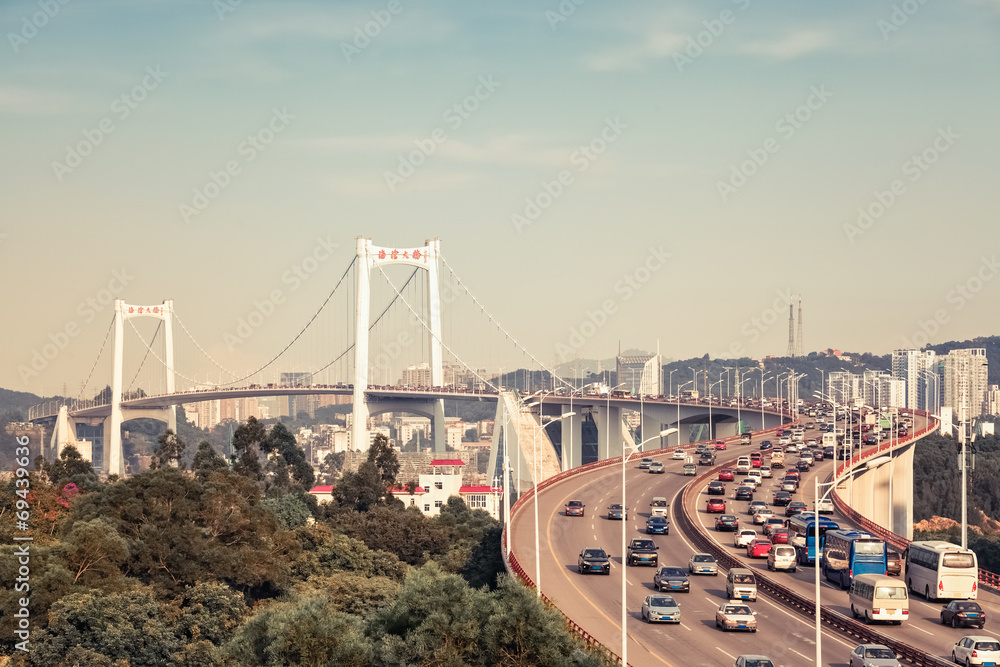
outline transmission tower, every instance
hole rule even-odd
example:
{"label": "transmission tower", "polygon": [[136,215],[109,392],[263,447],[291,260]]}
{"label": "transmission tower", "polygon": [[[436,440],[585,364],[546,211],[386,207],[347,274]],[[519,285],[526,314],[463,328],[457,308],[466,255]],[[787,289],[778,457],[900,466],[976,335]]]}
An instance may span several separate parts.
{"label": "transmission tower", "polygon": [[795,347],[794,324],[794,305],[789,302],[788,338],[788,343],[786,355],[788,357],[795,357],[796,347]]}
{"label": "transmission tower", "polygon": [[799,296],[798,311],[798,316],[796,338],[796,349],[795,356],[801,357],[805,356],[804,344],[803,327],[802,304],[801,295]]}

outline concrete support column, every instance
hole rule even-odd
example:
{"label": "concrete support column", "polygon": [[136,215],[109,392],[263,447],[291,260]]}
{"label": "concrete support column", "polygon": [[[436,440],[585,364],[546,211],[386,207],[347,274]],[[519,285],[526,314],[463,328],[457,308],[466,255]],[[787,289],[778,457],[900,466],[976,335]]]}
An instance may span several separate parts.
{"label": "concrete support column", "polygon": [[621,409],[612,405],[609,410],[606,403],[594,405],[593,415],[598,437],[598,461],[622,456],[623,435],[622,430],[623,425]]}
{"label": "concrete support column", "polygon": [[893,488],[892,519],[891,530],[911,541],[913,534],[913,457],[915,446],[911,444],[901,449],[893,462],[893,475],[892,484]]}
{"label": "concrete support column", "polygon": [[562,446],[561,469],[565,471],[578,466],[582,464],[583,432],[582,426],[584,417],[578,413],[561,421],[561,440]]}

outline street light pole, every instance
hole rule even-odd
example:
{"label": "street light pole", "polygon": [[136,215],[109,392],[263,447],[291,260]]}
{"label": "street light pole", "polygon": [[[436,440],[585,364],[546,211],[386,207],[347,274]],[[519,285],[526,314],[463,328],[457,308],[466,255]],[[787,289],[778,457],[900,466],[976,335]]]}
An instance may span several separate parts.
{"label": "street light pole", "polygon": [[623,513],[621,538],[622,568],[621,600],[622,616],[622,665],[627,667],[628,663],[627,656],[627,621],[626,588],[627,573],[626,550],[627,507],[626,500],[626,464],[631,457],[642,450],[643,445],[650,441],[667,436],[676,431],[676,427],[660,431],[658,435],[642,441],[635,448],[627,457],[624,452],[625,445],[623,441],[622,470],[622,499],[621,504]]}
{"label": "street light pole", "polygon": [[709,386],[708,394],[709,416],[709,441],[715,438],[712,417],[712,389],[716,384],[720,384],[720,404],[721,402],[721,384],[723,381],[720,373],[720,381],[713,383]]}
{"label": "street light pole", "polygon": [[679,401],[679,395],[681,390],[686,386],[693,383],[693,381],[678,386],[677,391],[676,397],[677,415],[677,422],[676,422],[678,433],[678,442],[677,446],[680,447],[681,445],[679,432],[680,426]]}
{"label": "street light pole", "polygon": [[535,433],[534,473],[533,486],[534,523],[535,533],[535,548],[536,574],[535,583],[537,596],[541,598],[540,565],[541,560],[540,545],[540,538],[538,508],[538,486],[539,482],[538,459],[540,458],[538,445],[539,439],[539,432],[550,424],[574,415],[574,413],[568,412],[552,419],[547,423],[543,421],[544,417],[541,406],[541,402],[539,402],[539,426]]}

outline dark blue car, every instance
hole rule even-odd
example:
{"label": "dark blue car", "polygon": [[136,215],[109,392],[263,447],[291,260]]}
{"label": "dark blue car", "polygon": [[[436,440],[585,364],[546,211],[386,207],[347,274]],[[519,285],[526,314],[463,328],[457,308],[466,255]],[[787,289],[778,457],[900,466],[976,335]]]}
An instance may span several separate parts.
{"label": "dark blue car", "polygon": [[669,534],[669,522],[665,517],[659,516],[652,516],[647,519],[645,532],[648,534],[661,534],[665,535]]}

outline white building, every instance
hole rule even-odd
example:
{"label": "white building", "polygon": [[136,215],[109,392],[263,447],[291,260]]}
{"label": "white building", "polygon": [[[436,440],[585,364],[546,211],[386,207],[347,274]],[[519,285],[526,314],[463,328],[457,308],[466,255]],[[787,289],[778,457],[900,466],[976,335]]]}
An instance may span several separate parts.
{"label": "white building", "polygon": [[398,487],[392,491],[393,495],[409,506],[418,507],[426,516],[438,516],[441,508],[451,496],[459,496],[471,509],[484,509],[494,518],[499,520],[502,503],[502,487],[463,485],[462,467],[466,465],[461,459],[436,459],[431,461],[432,473],[419,475],[417,488],[412,492],[402,487]]}
{"label": "white building", "polygon": [[959,422],[985,415],[987,408],[987,361],[985,348],[954,349],[943,357],[943,405],[952,408]]}
{"label": "white building", "polygon": [[937,388],[928,386],[929,379],[928,374],[932,373],[937,354],[931,350],[900,349],[892,352],[891,370],[893,379],[901,380],[906,383],[906,403],[900,407],[913,409],[933,411],[932,401],[928,390]]}

